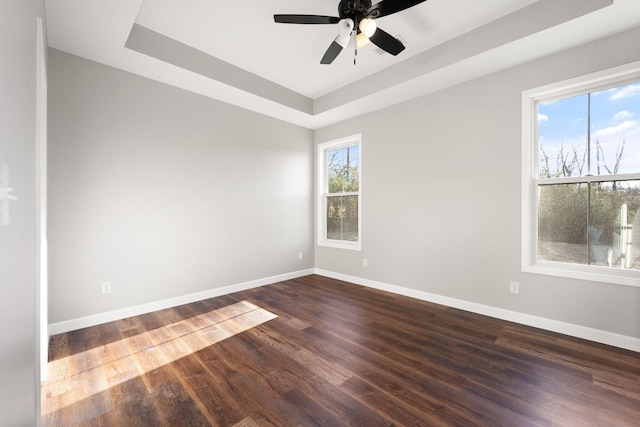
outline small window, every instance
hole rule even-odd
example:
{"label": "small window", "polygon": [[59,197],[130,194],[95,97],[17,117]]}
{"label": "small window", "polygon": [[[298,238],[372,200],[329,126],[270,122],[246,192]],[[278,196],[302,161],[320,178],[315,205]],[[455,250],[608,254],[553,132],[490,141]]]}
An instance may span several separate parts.
{"label": "small window", "polygon": [[361,246],[361,139],[360,135],[318,145],[318,192],[319,196],[318,205],[318,244],[324,246],[360,250]]}
{"label": "small window", "polygon": [[561,84],[524,92],[523,99],[523,270],[560,276],[640,286],[640,65],[636,64]]}

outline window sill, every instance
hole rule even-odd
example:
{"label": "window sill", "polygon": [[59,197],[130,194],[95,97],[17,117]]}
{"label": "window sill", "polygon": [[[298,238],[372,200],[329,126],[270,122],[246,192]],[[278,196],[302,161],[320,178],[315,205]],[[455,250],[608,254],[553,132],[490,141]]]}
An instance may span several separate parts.
{"label": "window sill", "polygon": [[592,266],[582,266],[558,262],[544,261],[538,261],[536,264],[523,266],[522,270],[523,272],[575,279],[637,287],[640,287],[640,272],[635,270],[628,270],[614,269],[606,267]]}
{"label": "window sill", "polygon": [[333,248],[351,250],[357,251],[361,251],[361,246],[360,242],[336,241],[327,240],[323,240],[318,242],[318,246],[328,247]]}

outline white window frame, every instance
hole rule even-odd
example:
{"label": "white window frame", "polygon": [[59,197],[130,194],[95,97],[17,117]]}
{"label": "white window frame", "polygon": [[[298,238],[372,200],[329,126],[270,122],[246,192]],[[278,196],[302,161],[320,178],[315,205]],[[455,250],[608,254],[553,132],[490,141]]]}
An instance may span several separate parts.
{"label": "white window frame", "polygon": [[[522,95],[522,185],[521,238],[522,246],[521,261],[522,271],[532,273],[592,281],[640,287],[640,272],[636,270],[625,270],[606,267],[537,260],[538,250],[538,165],[537,104],[542,101],[552,101],[629,83],[640,80],[640,61],[576,78],[524,91]],[[593,182],[602,181],[601,177],[587,176],[554,179],[552,183]],[[640,179],[640,173],[615,175],[621,179]]]}
{"label": "white window frame", "polygon": [[[317,243],[320,246],[361,251],[362,233],[362,139],[361,134],[357,134],[351,136],[328,142],[318,144],[316,156],[317,162]],[[358,239],[356,242],[352,241],[329,239],[327,237],[326,213],[328,190],[327,157],[326,155],[328,151],[357,144],[359,148],[359,161],[358,165],[359,181],[359,192],[341,193],[344,195],[354,195],[358,196]]]}

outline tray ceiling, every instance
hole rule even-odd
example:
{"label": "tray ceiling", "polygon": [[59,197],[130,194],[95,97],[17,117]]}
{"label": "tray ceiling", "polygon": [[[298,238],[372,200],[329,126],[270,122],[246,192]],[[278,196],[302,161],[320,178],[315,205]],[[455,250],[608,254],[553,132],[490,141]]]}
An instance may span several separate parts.
{"label": "tray ceiling", "polygon": [[273,23],[273,13],[337,15],[338,0],[253,0],[224,2],[209,0],[45,0],[49,46],[82,57],[313,129],[324,126],[486,74],[575,46],[640,25],[640,3],[636,0],[471,0],[430,0],[399,13],[377,20],[381,28],[404,41],[407,49],[395,58],[372,46],[359,51],[354,66],[354,50],[351,43],[331,65],[320,65],[320,58],[338,32],[337,25],[294,25]]}

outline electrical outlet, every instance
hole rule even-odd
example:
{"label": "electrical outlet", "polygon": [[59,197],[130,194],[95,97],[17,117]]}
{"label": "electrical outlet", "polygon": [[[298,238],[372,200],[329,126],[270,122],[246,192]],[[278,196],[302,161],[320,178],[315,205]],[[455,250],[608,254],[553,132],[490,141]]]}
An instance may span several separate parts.
{"label": "electrical outlet", "polygon": [[364,268],[368,267],[368,261],[367,259],[363,259],[363,267],[366,267]]}
{"label": "electrical outlet", "polygon": [[511,281],[510,284],[510,292],[514,294],[519,294],[519,282]]}
{"label": "electrical outlet", "polygon": [[303,260],[303,252],[299,252],[298,255],[298,260]]}
{"label": "electrical outlet", "polygon": [[112,282],[103,282],[101,286],[102,286],[102,294],[107,294],[111,293],[112,288],[111,283]]}

